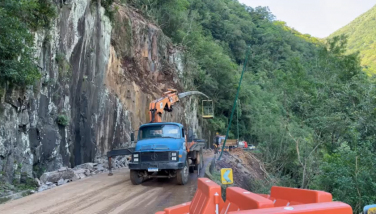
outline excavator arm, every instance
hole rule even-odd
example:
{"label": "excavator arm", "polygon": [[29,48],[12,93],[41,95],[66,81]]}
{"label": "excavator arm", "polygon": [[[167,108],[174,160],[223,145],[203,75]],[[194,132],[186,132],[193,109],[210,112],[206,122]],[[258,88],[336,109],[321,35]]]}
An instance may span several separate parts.
{"label": "excavator arm", "polygon": [[162,114],[166,111],[171,112],[173,108],[172,108],[175,103],[179,102],[180,99],[188,96],[195,95],[204,95],[202,96],[208,97],[208,96],[200,92],[196,91],[191,91],[178,94],[176,89],[168,89],[168,91],[164,93],[162,97],[153,101],[149,104],[149,113],[150,121],[151,123],[158,122],[162,122]]}

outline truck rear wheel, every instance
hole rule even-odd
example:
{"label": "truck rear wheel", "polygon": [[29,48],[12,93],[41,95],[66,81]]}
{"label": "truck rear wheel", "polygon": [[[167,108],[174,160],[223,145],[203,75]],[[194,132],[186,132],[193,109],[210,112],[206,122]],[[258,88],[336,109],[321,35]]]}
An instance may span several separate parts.
{"label": "truck rear wheel", "polygon": [[133,185],[138,185],[142,183],[144,179],[142,178],[144,177],[139,176],[139,175],[138,171],[134,170],[130,170],[130,178]]}
{"label": "truck rear wheel", "polygon": [[183,169],[181,169],[177,170],[177,177],[176,175],[177,180],[177,184],[181,185],[185,185],[188,181],[189,171],[189,165],[187,160],[186,163]]}

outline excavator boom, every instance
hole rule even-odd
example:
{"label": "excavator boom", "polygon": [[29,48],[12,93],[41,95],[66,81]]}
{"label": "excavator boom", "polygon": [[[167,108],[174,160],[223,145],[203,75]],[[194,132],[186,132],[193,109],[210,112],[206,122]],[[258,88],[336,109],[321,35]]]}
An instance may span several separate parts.
{"label": "excavator boom", "polygon": [[178,95],[179,99],[181,99],[188,96],[195,95],[201,95],[207,97],[205,98],[209,98],[207,95],[201,92],[197,91],[190,91],[186,92],[180,93]]}
{"label": "excavator boom", "polygon": [[175,103],[179,102],[182,98],[193,95],[203,95],[201,96],[209,97],[208,96],[201,92],[197,91],[191,91],[180,93],[178,94],[176,90],[174,89],[169,89],[167,92],[163,93],[162,97],[153,101],[149,104],[149,111],[150,121],[151,123],[158,122],[162,122],[162,115],[164,111],[172,112],[172,107]]}

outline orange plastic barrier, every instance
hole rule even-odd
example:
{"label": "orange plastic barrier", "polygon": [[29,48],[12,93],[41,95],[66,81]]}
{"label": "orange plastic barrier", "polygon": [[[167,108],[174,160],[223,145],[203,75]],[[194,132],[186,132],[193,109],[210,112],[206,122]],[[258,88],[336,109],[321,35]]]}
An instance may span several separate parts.
{"label": "orange plastic barrier", "polygon": [[263,197],[257,194],[255,194],[238,187],[230,187],[226,189],[226,201],[220,213],[223,214],[227,214],[228,212],[242,210],[258,209],[263,208],[267,208],[274,207],[274,203],[270,200]]}
{"label": "orange plastic barrier", "polygon": [[158,212],[155,214],[187,214],[189,213],[189,209],[191,202],[186,202],[188,203],[185,203],[168,208],[167,208],[163,211]]}
{"label": "orange plastic barrier", "polygon": [[340,202],[325,202],[323,203],[307,204],[291,206],[260,209],[255,210],[239,211],[231,212],[228,214],[352,214],[352,208],[347,204]]}
{"label": "orange plastic barrier", "polygon": [[190,214],[212,213],[215,213],[216,209],[216,204],[218,204],[218,209],[223,206],[224,202],[221,196],[221,187],[217,184],[209,179],[205,178],[199,178],[198,181],[198,188],[192,201],[191,204],[189,211]]}
{"label": "orange plastic barrier", "polygon": [[262,196],[269,199],[274,201],[274,206],[276,207],[281,206],[285,206],[303,204],[315,203],[326,202],[331,202],[332,200],[332,195],[329,193],[323,191],[319,191],[303,189],[292,188],[273,186],[271,189],[271,193],[269,197],[269,195],[265,195],[259,194]]}
{"label": "orange plastic barrier", "polygon": [[226,191],[226,203],[223,202],[221,195],[221,187],[214,182],[206,178],[198,178],[198,188],[192,201],[165,209],[164,211],[158,212],[155,214],[200,214],[213,213],[228,214],[312,214],[352,214],[352,208],[347,204],[340,202],[332,202],[332,195],[326,192],[302,189],[281,187],[274,186],[271,190],[271,195],[259,194],[252,193],[246,190],[236,187],[229,187]]}
{"label": "orange plastic barrier", "polygon": [[221,196],[221,187],[217,184],[209,179],[205,178],[198,178],[198,188],[191,202],[186,203],[179,205],[167,208],[163,211],[158,212],[155,214],[185,214],[187,213],[192,214],[215,213],[217,208],[219,211],[223,206],[224,202]]}

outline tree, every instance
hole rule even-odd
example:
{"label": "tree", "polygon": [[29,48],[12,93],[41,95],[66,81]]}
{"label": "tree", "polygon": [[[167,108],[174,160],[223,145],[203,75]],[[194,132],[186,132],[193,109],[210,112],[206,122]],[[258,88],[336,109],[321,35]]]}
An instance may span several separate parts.
{"label": "tree", "polygon": [[40,27],[48,27],[50,20],[55,14],[50,2],[47,0],[24,0],[18,1],[8,0],[0,1],[0,83],[3,84],[7,82],[11,84],[21,85],[22,86],[34,83],[40,76],[38,69],[34,61],[33,54],[34,54],[33,45],[33,36],[30,31],[38,29]]}

